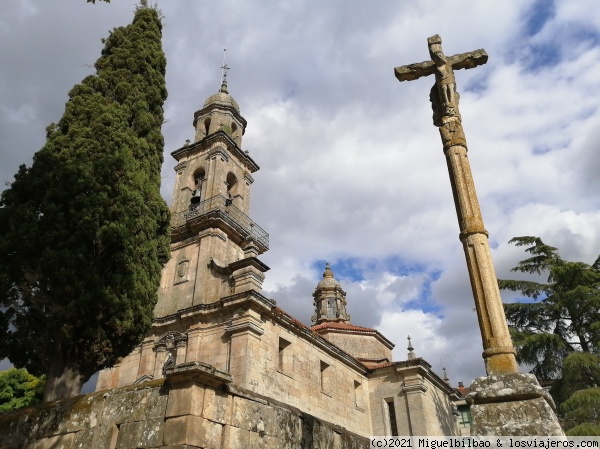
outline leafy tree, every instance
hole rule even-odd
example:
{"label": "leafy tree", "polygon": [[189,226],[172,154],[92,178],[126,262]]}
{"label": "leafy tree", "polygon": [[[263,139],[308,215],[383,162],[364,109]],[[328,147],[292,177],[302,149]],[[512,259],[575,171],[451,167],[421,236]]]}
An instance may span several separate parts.
{"label": "leafy tree", "polygon": [[19,408],[35,405],[41,401],[44,393],[45,385],[45,379],[36,377],[30,374],[24,369],[11,368],[0,372],[0,413],[10,412]]}
{"label": "leafy tree", "polygon": [[156,9],[142,7],[136,10],[132,24],[114,29],[106,40],[101,56],[95,64],[96,74],[87,77],[70,91],[64,114],[59,122],[48,127],[46,145],[35,154],[31,167],[21,166],[11,186],[0,195],[0,358],[7,357],[17,366],[25,367],[34,374],[47,374],[46,401],[78,394],[83,383],[99,369],[113,365],[143,339],[151,323],[162,267],[169,257],[169,211],[159,192],[164,141],[161,132],[164,104],[167,94],[164,77],[166,62],[161,43],[161,22]]}
{"label": "leafy tree", "polygon": [[600,257],[591,265],[580,262],[569,262],[560,257],[557,249],[545,244],[539,237],[517,237],[509,241],[517,246],[528,246],[525,250],[532,256],[520,262],[512,271],[547,276],[547,282],[527,280],[499,280],[499,288],[519,292],[535,301],[504,304],[507,318],[516,348],[519,362],[532,367],[532,371],[539,379],[555,381],[551,391],[557,403],[562,404],[566,429],[577,427],[576,432],[588,432],[600,427],[600,368]]}

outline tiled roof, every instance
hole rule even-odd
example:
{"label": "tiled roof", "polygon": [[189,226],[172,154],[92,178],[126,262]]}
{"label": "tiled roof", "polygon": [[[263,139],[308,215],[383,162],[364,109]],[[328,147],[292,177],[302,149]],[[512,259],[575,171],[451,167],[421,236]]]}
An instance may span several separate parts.
{"label": "tiled roof", "polygon": [[462,398],[466,397],[469,392],[470,392],[470,388],[464,387],[465,386],[460,386],[456,388],[455,389],[455,390],[460,396]]}
{"label": "tiled roof", "polygon": [[353,331],[372,333],[376,333],[377,331],[373,329],[354,325],[352,324],[341,322],[326,322],[319,324],[310,327],[314,331],[318,331],[328,329],[348,330]]}

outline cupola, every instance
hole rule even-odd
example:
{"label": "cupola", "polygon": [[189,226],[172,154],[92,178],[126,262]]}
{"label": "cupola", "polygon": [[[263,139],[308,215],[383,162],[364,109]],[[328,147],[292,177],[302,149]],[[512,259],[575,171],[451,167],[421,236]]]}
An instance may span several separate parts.
{"label": "cupola", "polygon": [[313,295],[314,299],[315,313],[312,317],[312,322],[316,324],[320,324],[324,322],[350,322],[350,317],[346,311],[346,293],[341,287],[340,283],[334,278],[334,274],[331,270],[327,262],[323,275],[323,279],[318,284]]}

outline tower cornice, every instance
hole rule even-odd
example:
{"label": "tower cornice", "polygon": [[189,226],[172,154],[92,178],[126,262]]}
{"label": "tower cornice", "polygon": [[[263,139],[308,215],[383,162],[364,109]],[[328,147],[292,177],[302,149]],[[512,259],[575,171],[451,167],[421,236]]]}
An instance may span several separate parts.
{"label": "tower cornice", "polygon": [[184,157],[204,149],[211,144],[217,142],[225,143],[228,151],[247,166],[249,171],[253,173],[259,170],[260,168],[256,162],[244,151],[236,143],[225,131],[220,130],[207,136],[200,141],[185,145],[173,151],[171,154],[178,162]]}

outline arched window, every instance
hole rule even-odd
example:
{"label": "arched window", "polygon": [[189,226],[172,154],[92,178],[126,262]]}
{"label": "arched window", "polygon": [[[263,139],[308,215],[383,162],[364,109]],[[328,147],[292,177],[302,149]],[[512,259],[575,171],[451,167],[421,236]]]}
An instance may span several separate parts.
{"label": "arched window", "polygon": [[192,183],[193,185],[192,190],[193,190],[200,187],[201,188],[202,183],[205,178],[205,168],[201,167],[196,170],[195,170],[193,175],[192,178]]}
{"label": "arched window", "polygon": [[226,179],[227,191],[227,193],[231,195],[231,196],[235,196],[238,192],[238,181],[236,177],[233,173],[229,172]]}
{"label": "arched window", "polygon": [[192,206],[197,204],[201,202],[202,198],[202,184],[205,178],[205,172],[204,168],[200,167],[194,173],[192,178],[192,182],[193,186],[192,189],[192,196],[190,202]]}
{"label": "arched window", "polygon": [[229,172],[227,175],[226,180],[227,193],[226,194],[226,205],[232,204],[234,196],[236,196],[238,192],[238,182],[236,177],[233,173]]}
{"label": "arched window", "polygon": [[209,133],[210,126],[211,122],[211,120],[210,118],[206,118],[204,122],[205,131],[205,135],[208,135]]}

